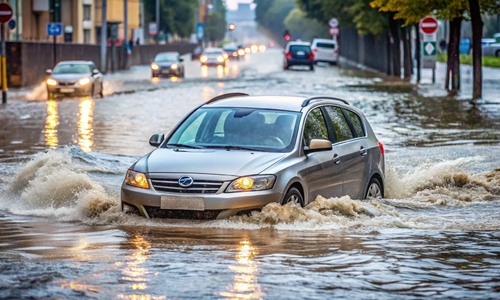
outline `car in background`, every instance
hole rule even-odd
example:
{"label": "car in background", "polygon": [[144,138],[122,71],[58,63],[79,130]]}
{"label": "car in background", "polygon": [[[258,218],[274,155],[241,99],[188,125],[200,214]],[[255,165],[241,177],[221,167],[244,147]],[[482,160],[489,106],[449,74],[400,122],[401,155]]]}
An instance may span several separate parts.
{"label": "car in background", "polygon": [[311,48],[314,54],[314,63],[321,62],[325,62],[336,65],[338,57],[338,45],[336,41],[331,39],[324,39],[314,38],[311,43]]}
{"label": "car in background", "polygon": [[487,45],[482,47],[482,52],[483,56],[489,56],[496,57],[500,57],[500,43],[491,43]]}
{"label": "car in background", "polygon": [[167,76],[175,76],[183,78],[185,74],[185,69],[183,61],[185,61],[181,57],[179,52],[162,52],[158,53],[152,61],[150,65],[152,77]]}
{"label": "car in background", "polygon": [[204,66],[208,66],[212,65],[219,66],[226,66],[226,61],[228,58],[227,54],[226,54],[222,48],[208,47],[210,48],[205,48],[203,52],[200,57],[200,61],[203,67]]}
{"label": "car in background", "polygon": [[488,45],[496,43],[496,40],[493,38],[483,38],[482,37],[481,42],[482,47],[488,46]]}
{"label": "car in background", "polygon": [[240,59],[240,55],[238,46],[235,44],[230,43],[223,46],[222,49],[224,50],[228,57],[228,59],[233,59],[238,60]]}
{"label": "car in background", "polygon": [[297,41],[291,41],[293,42],[288,42],[285,48],[284,53],[284,62],[283,66],[284,70],[288,70],[291,66],[308,66],[310,71],[314,70],[314,61],[315,57],[311,49],[311,45],[309,42]]}
{"label": "car in background", "polygon": [[92,61],[86,61],[73,60],[69,61],[62,61],[55,65],[55,67],[46,71],[48,77],[45,82],[47,90],[47,94],[49,99],[59,96],[88,96],[92,97],[96,95],[103,97],[103,75]]}
{"label": "car in background", "polygon": [[322,96],[304,97],[278,96],[251,96],[240,93],[232,93],[218,96],[194,109],[166,136],[162,134],[154,134],[148,142],[156,149],[142,157],[128,169],[121,187],[121,202],[123,211],[149,217],[219,219],[259,209],[270,203],[305,206],[312,202],[320,195],[327,198],[347,195],[354,199],[380,198],[384,196],[385,165],[384,148],[377,138],[364,114],[344,100],[338,98]]}

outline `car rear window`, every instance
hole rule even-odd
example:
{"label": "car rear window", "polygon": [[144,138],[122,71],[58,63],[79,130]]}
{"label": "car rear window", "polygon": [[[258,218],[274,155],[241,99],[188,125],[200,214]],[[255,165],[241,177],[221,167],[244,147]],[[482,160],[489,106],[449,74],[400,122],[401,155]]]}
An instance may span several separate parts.
{"label": "car rear window", "polygon": [[318,48],[324,48],[331,49],[335,49],[335,45],[334,43],[318,42],[317,45]]}
{"label": "car rear window", "polygon": [[305,53],[305,54],[309,54],[310,52],[310,47],[306,45],[291,45],[290,48],[290,52],[295,55],[297,52],[301,51]]}

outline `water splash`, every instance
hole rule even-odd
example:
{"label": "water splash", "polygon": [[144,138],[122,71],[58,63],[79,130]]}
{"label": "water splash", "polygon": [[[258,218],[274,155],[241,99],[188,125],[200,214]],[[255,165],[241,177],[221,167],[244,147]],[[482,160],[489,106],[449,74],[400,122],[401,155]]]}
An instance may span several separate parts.
{"label": "water splash", "polygon": [[29,101],[45,101],[47,98],[47,90],[45,82],[42,82],[36,86],[26,94],[25,99]]}

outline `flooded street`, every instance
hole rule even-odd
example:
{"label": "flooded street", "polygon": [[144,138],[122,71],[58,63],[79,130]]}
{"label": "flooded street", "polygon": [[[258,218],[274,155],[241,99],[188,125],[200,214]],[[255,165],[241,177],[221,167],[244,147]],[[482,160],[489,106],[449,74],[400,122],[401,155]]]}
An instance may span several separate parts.
{"label": "flooded street", "polygon": [[[8,104],[0,108],[0,299],[69,299],[80,298],[115,299],[316,299],[339,298],[368,299],[412,299],[433,298],[500,299],[500,74],[500,70],[486,69],[484,98],[475,104],[469,102],[470,74],[464,71],[464,93],[457,98],[446,96],[439,83],[418,85],[390,80],[358,71],[324,65],[317,66],[314,71],[283,71],[281,49],[269,49],[265,52],[249,54],[243,61],[231,61],[226,68],[200,67],[199,61],[186,61],[186,79],[164,78],[151,80],[149,66],[137,66],[126,72],[105,75],[105,98],[73,98],[47,101],[43,86],[30,90],[13,92]],[[328,95],[345,99],[363,111],[386,150],[386,199],[363,201],[347,197],[326,199],[321,197],[303,209],[292,205],[268,205],[260,212],[223,220],[203,221],[142,218],[121,213],[120,186],[128,167],[140,157],[153,149],[147,142],[152,134],[169,132],[185,114],[216,95],[240,91],[252,95]]]}

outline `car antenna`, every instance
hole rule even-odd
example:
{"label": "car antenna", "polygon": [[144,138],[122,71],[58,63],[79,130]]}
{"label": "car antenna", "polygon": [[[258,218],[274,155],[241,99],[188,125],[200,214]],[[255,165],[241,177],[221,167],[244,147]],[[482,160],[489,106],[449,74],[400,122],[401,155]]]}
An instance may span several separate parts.
{"label": "car antenna", "polygon": [[229,93],[220,95],[213,98],[206,102],[205,104],[207,104],[215,102],[219,100],[233,97],[244,96],[249,96],[249,95],[245,93],[241,93],[237,92],[235,93]]}

